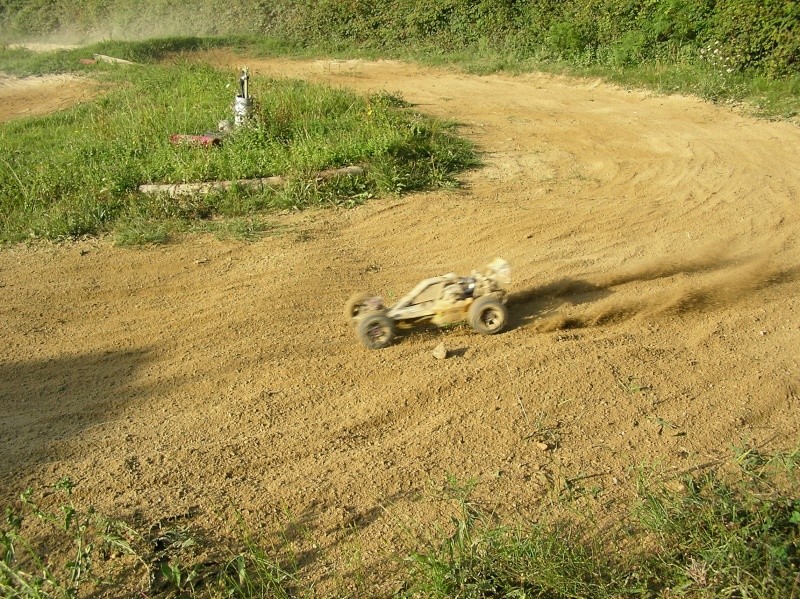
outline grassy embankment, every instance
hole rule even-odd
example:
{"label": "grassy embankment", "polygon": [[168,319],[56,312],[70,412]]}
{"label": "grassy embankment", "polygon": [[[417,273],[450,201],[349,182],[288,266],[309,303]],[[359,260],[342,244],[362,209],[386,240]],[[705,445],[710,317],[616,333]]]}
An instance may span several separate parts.
{"label": "grassy embankment", "polygon": [[691,93],[715,101],[745,102],[766,117],[786,118],[800,114],[800,4],[790,0],[609,0],[439,0],[427,3],[416,0],[363,0],[355,2],[332,0],[246,0],[233,4],[219,0],[198,0],[178,6],[168,0],[148,0],[134,4],[127,0],[0,0],[0,39],[55,35],[115,39],[172,35],[254,35],[263,40],[265,35],[295,47],[348,55],[404,57],[427,62],[453,64],[476,72],[546,70],[582,76],[599,76],[625,85],[644,86],[665,92]]}
{"label": "grassy embankment", "polygon": [[[355,2],[315,1],[242,2],[233,7],[219,0],[204,0],[177,8],[170,1],[154,0],[133,6],[125,0],[78,2],[71,0],[0,0],[0,39],[53,34],[110,37],[158,31],[224,33],[229,37],[166,39],[136,44],[104,42],[91,50],[147,63],[174,51],[221,46],[244,48],[255,54],[300,53],[399,57],[457,66],[476,72],[541,70],[602,77],[626,85],[645,86],[666,92],[692,93],[718,102],[745,102],[765,117],[792,118],[800,112],[800,3],[747,0],[668,0],[606,0],[519,2],[504,0],[419,2],[415,0]],[[3,167],[0,240],[13,241],[33,237],[54,238],[117,230],[121,241],[158,240],[200,215],[207,229],[213,215],[235,217],[233,228],[247,232],[264,226],[251,217],[267,207],[319,201],[318,189],[307,199],[307,184],[290,184],[294,197],[245,199],[240,191],[201,202],[202,206],[154,208],[134,194],[136,184],[160,179],[165,181],[271,175],[288,166],[233,156],[253,152],[273,152],[276,132],[267,130],[208,156],[190,158],[184,169],[165,146],[169,132],[203,132],[223,115],[222,78],[167,83],[139,68],[128,86],[94,106],[38,121],[0,126],[0,147],[8,157]],[[323,191],[324,201],[352,203],[376,193],[451,184],[453,173],[473,162],[467,149],[441,133],[444,127],[427,120],[421,139],[396,131],[406,149],[393,142],[378,148],[363,136],[349,148],[315,148],[316,158],[307,160],[308,148],[301,148],[288,174],[295,182],[301,170],[316,167],[340,166],[343,158],[375,166],[373,180],[352,182],[349,189]],[[7,48],[0,51],[0,70],[11,73],[76,72],[78,51],[36,56]],[[150,87],[155,83],[173,88],[185,104],[206,104],[207,111],[158,118],[170,100]],[[370,102],[364,99],[360,108],[330,119],[358,125]],[[419,132],[418,126],[394,118],[390,126]],[[97,112],[104,111],[105,130],[96,136]],[[311,128],[323,135],[333,132],[327,124],[317,128],[311,112]],[[375,129],[364,132],[374,140],[389,134]],[[296,141],[281,139],[279,156]],[[276,115],[265,111],[261,123],[269,123]],[[129,107],[123,115],[114,111],[119,104]],[[410,155],[413,166],[399,167]]]}

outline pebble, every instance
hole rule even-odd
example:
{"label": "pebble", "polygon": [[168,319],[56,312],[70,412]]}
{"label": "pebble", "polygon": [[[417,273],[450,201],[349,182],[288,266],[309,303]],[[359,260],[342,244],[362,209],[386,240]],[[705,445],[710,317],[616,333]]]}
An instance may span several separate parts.
{"label": "pebble", "polygon": [[444,343],[440,343],[433,351],[433,355],[436,359],[443,360],[448,357],[448,351]]}

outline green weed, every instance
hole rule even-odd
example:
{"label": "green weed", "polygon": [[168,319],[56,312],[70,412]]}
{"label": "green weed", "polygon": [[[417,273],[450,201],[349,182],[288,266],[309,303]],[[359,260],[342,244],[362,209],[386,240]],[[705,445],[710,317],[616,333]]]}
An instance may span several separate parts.
{"label": "green weed", "polygon": [[267,235],[273,234],[280,229],[275,225],[257,216],[250,216],[246,217],[234,217],[210,221],[206,221],[196,226],[191,226],[190,231],[207,232],[214,234],[218,239],[223,240],[230,239],[249,242],[258,240]]}
{"label": "green weed", "polygon": [[716,472],[696,477],[686,477],[682,480],[685,491],[678,493],[652,489],[647,483],[640,491],[642,503],[637,513],[641,522],[657,544],[658,550],[647,556],[647,576],[652,587],[678,595],[698,596],[765,597],[791,597],[796,593],[800,571],[800,500],[794,494],[775,493],[767,494],[751,481],[727,482]]}
{"label": "green weed", "polygon": [[[4,521],[0,529],[0,592],[5,597],[33,598],[74,597],[87,587],[100,588],[109,584],[98,572],[97,562],[110,553],[120,556],[134,556],[146,570],[147,564],[136,556],[132,546],[138,536],[127,524],[99,515],[93,508],[79,509],[72,500],[73,483],[68,479],[62,479],[53,488],[64,498],[64,502],[55,509],[50,510],[43,507],[34,499],[32,491],[27,491],[21,495],[22,508],[18,510],[6,508]],[[58,544],[64,548],[64,555],[56,558],[53,551],[39,549],[22,531],[25,518],[34,518],[59,537]]]}
{"label": "green weed", "polygon": [[25,491],[17,508],[6,508],[4,521],[0,526],[0,596],[18,599],[41,599],[92,596],[193,597],[290,597],[297,586],[292,559],[285,565],[278,559],[287,553],[285,548],[276,548],[272,554],[242,531],[241,541],[232,547],[218,539],[211,542],[173,517],[138,529],[122,521],[109,518],[90,508],[79,508],[72,500],[73,483],[66,478],[54,486],[57,504],[50,508],[42,507],[43,498],[35,498],[32,491]]}
{"label": "green weed", "polygon": [[247,598],[262,597],[273,597],[277,599],[282,599],[294,596],[291,590],[297,586],[297,580],[292,571],[293,567],[286,567],[278,562],[250,537],[246,536],[244,540],[242,550],[228,560],[221,570],[219,577],[219,586],[225,597]]}
{"label": "green weed", "polygon": [[[472,487],[454,496],[459,515],[453,518],[450,533],[409,558],[410,568],[406,584],[399,597],[491,597],[608,598],[624,596],[653,597],[740,597],[761,598],[794,597],[800,590],[800,505],[796,475],[797,451],[767,456],[751,448],[738,451],[734,463],[741,467],[727,480],[721,469],[681,479],[681,490],[663,484],[653,473],[640,478],[638,489],[640,500],[631,517],[625,518],[610,536],[579,528],[575,522],[541,520],[536,524],[501,525],[490,521],[469,499]],[[633,536],[635,543],[619,550]]]}
{"label": "green weed", "polygon": [[402,597],[458,597],[469,598],[496,597],[589,597],[610,596],[615,588],[613,581],[619,576],[613,563],[599,543],[591,544],[585,541],[577,528],[566,525],[505,526],[492,523],[470,498],[475,484],[454,485],[452,496],[458,514],[452,518],[451,533],[442,541],[429,543],[426,550],[413,554],[409,559],[410,568],[405,588],[398,595]]}
{"label": "green weed", "polygon": [[136,220],[130,219],[118,223],[113,236],[114,243],[119,246],[127,246],[160,245],[168,243],[170,239],[170,229],[165,223],[153,223],[140,219]]}

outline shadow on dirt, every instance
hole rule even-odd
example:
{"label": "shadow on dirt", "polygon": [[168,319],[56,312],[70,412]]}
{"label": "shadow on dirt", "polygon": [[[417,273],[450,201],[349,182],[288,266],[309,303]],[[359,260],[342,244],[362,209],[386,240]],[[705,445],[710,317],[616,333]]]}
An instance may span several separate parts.
{"label": "shadow on dirt", "polygon": [[613,293],[608,289],[582,279],[571,279],[565,278],[548,284],[519,291],[509,294],[508,298],[509,312],[509,329],[517,328],[522,326],[544,314],[552,312],[565,305],[577,305],[596,302],[608,297]]}
{"label": "shadow on dirt", "polygon": [[19,473],[35,464],[54,459],[52,443],[69,439],[92,427],[114,419],[132,400],[147,394],[148,390],[132,386],[130,380],[148,360],[147,350],[134,350],[70,356],[40,360],[0,364],[0,478],[14,472]]}

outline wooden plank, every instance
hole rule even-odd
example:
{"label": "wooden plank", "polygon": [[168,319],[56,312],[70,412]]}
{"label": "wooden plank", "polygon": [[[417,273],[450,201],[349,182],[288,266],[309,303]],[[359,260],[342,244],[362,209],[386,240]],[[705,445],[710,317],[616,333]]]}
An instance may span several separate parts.
{"label": "wooden plank", "polygon": [[[138,191],[147,194],[165,193],[171,198],[197,194],[207,194],[213,192],[226,190],[236,186],[259,191],[268,188],[276,188],[286,185],[287,179],[281,176],[235,180],[166,184],[145,184],[139,186]],[[353,176],[365,173],[365,168],[358,166],[351,166],[342,168],[319,171],[314,178],[319,181],[327,180],[342,176]]]}

